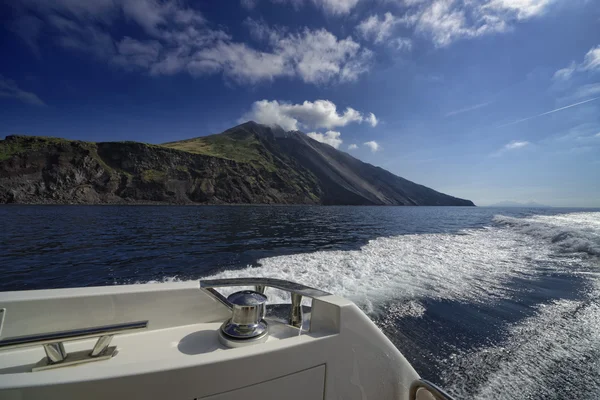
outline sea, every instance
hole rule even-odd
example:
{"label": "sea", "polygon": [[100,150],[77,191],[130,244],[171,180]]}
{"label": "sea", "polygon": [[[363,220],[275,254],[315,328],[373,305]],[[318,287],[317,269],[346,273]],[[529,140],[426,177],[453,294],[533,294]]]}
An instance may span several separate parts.
{"label": "sea", "polygon": [[[269,277],[291,280],[349,298],[365,311],[422,375],[461,399],[600,399],[600,209],[444,207],[191,206],[4,206],[0,207],[0,291],[197,280],[204,278],[246,277]],[[273,295],[272,302],[282,300]]]}

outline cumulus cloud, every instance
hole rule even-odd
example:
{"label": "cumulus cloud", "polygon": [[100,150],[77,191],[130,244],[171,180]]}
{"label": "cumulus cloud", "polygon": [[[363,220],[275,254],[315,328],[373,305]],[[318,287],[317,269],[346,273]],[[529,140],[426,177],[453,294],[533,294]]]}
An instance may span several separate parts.
{"label": "cumulus cloud", "polygon": [[341,138],[341,133],[336,131],[328,131],[324,133],[311,132],[307,133],[307,137],[308,136],[315,140],[329,145],[337,149],[343,142]]}
{"label": "cumulus cloud", "polygon": [[240,122],[251,120],[264,124],[273,126],[278,125],[287,130],[297,130],[301,128],[307,128],[311,129],[322,128],[331,129],[337,127],[345,126],[352,122],[360,123],[366,120],[373,126],[372,120],[376,120],[375,114],[371,113],[366,118],[358,111],[348,106],[343,112],[339,113],[335,104],[328,100],[305,101],[300,104],[293,104],[285,102],[262,100],[253,103],[250,112],[246,113],[240,120]]}
{"label": "cumulus cloud", "polygon": [[373,153],[376,152],[380,149],[380,145],[375,141],[369,141],[364,143],[363,144],[363,145],[369,148]]}
{"label": "cumulus cloud", "polygon": [[556,71],[553,78],[556,80],[567,80],[573,76],[577,72],[600,72],[600,45],[589,50],[584,57],[583,61],[580,63],[573,61],[567,67],[560,69]]}
{"label": "cumulus cloud", "polygon": [[[358,145],[356,144],[351,144],[348,146],[348,150],[354,150],[358,149]],[[600,134],[599,135],[600,137]]]}
{"label": "cumulus cloud", "polygon": [[[247,18],[244,23],[249,30],[252,37],[267,44],[273,51],[259,54],[261,58],[268,58],[267,62],[272,66],[273,70],[269,72],[269,76],[299,76],[303,81],[316,84],[332,81],[353,81],[361,74],[368,71],[373,54],[370,50],[363,48],[350,37],[343,39],[339,39],[334,35],[323,29],[312,30],[305,29],[298,33],[289,33],[285,28],[275,27],[270,27],[263,21],[257,21],[251,18]],[[247,72],[251,75],[258,73],[250,64],[241,62],[235,64],[239,66],[239,72]],[[219,64],[229,65],[221,60],[215,60]],[[247,49],[244,53],[248,53],[251,49]],[[226,51],[219,52],[224,55]]]}
{"label": "cumulus cloud", "polygon": [[339,40],[331,33],[323,29],[313,31],[306,29],[301,33],[296,35],[289,35],[277,38],[272,44],[276,54],[283,58],[304,81],[314,83],[324,82],[336,77],[343,81],[351,81],[356,79],[358,75],[366,71],[372,55],[370,51],[364,49],[350,37]]}
{"label": "cumulus cloud", "polygon": [[[236,41],[226,32],[211,25],[199,11],[187,6],[185,1],[173,0],[100,0],[85,2],[66,0],[47,1],[43,0],[23,0],[19,5],[14,30],[31,48],[35,48],[40,32],[53,36],[55,43],[72,50],[85,52],[118,68],[144,71],[152,75],[169,75],[186,72],[193,76],[221,74],[227,79],[242,84],[252,84],[284,77],[296,78],[308,83],[316,84],[351,81],[369,69],[373,54],[349,37],[340,39],[325,29],[301,29],[295,32],[271,28],[265,24],[249,20],[246,24],[254,37],[262,42],[260,48]],[[141,28],[136,36],[116,37],[114,26],[132,22]],[[353,1],[329,0],[321,4],[331,10],[342,10]],[[254,2],[246,2],[247,7]]]}
{"label": "cumulus cloud", "polygon": [[6,98],[10,98],[18,100],[24,103],[39,106],[45,106],[45,104],[36,94],[20,89],[14,80],[6,79],[0,74],[0,97]]}

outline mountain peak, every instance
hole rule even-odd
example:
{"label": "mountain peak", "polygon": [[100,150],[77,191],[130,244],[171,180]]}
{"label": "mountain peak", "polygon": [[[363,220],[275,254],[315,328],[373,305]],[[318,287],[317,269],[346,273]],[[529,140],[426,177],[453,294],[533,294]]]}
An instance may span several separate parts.
{"label": "mountain peak", "polygon": [[168,147],[247,162],[273,170],[290,167],[298,171],[304,171],[315,177],[319,183],[321,190],[320,203],[325,204],[433,205],[474,205],[469,201],[449,196],[399,177],[381,168],[363,162],[326,144],[316,141],[299,131],[285,131],[279,126],[268,126],[250,120],[219,134],[195,139],[196,146],[192,147],[188,141],[169,143]]}

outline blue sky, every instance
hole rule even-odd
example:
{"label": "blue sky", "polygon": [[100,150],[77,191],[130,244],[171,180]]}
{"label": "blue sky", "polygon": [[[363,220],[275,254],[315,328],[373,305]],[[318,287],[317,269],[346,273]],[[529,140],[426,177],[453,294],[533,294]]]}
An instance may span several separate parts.
{"label": "blue sky", "polygon": [[468,198],[483,206],[500,200],[535,201],[557,206],[600,206],[600,98],[600,26],[600,8],[594,0],[244,0],[240,1],[74,0],[25,0],[1,5],[0,136],[17,133],[96,141],[129,140],[158,143],[217,133],[248,119],[300,130],[393,173],[453,195]]}

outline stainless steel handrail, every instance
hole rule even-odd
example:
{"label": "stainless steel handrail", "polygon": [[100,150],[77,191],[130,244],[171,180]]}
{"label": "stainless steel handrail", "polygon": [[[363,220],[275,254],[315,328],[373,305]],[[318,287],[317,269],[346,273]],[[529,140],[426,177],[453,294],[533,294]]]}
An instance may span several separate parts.
{"label": "stainless steel handrail", "polygon": [[454,400],[454,398],[448,394],[442,389],[436,385],[429,381],[422,379],[418,379],[420,380],[416,380],[411,384],[409,394],[409,400],[417,400],[417,393],[418,389],[422,388],[428,391],[437,400]]}
{"label": "stainless steel handrail", "polygon": [[[47,358],[41,361],[41,365],[34,367],[33,370],[37,370],[58,367],[71,364],[68,361],[79,363],[94,361],[112,357],[115,353],[116,347],[109,347],[111,340],[115,334],[120,334],[147,328],[148,321],[133,322],[54,332],[7,338],[0,341],[0,350],[7,349],[11,349],[42,345],[45,351]],[[71,356],[77,360],[71,360],[64,346],[64,342],[76,340],[87,339],[88,338],[98,338],[93,348],[89,351],[80,352]]]}
{"label": "stainless steel handrail", "polygon": [[60,341],[69,341],[123,333],[141,329],[145,329],[148,325],[148,321],[134,322],[110,325],[79,329],[38,334],[8,338],[0,340],[0,349],[9,349],[54,343]]}
{"label": "stainless steel handrail", "polygon": [[256,286],[269,287],[311,298],[316,298],[330,295],[330,293],[300,284],[284,280],[269,278],[233,278],[231,279],[200,280],[200,286],[203,288],[228,287],[235,286]]}
{"label": "stainless steel handrail", "polygon": [[269,278],[233,278],[229,279],[201,280],[200,287],[206,290],[219,300],[227,304],[226,300],[219,293],[214,291],[213,288],[222,287],[247,286],[254,286],[257,292],[264,293],[266,287],[269,287],[289,292],[291,293],[291,308],[288,320],[289,324],[298,328],[302,327],[303,320],[301,303],[303,296],[314,299],[330,295],[330,293],[300,284],[284,280]]}

